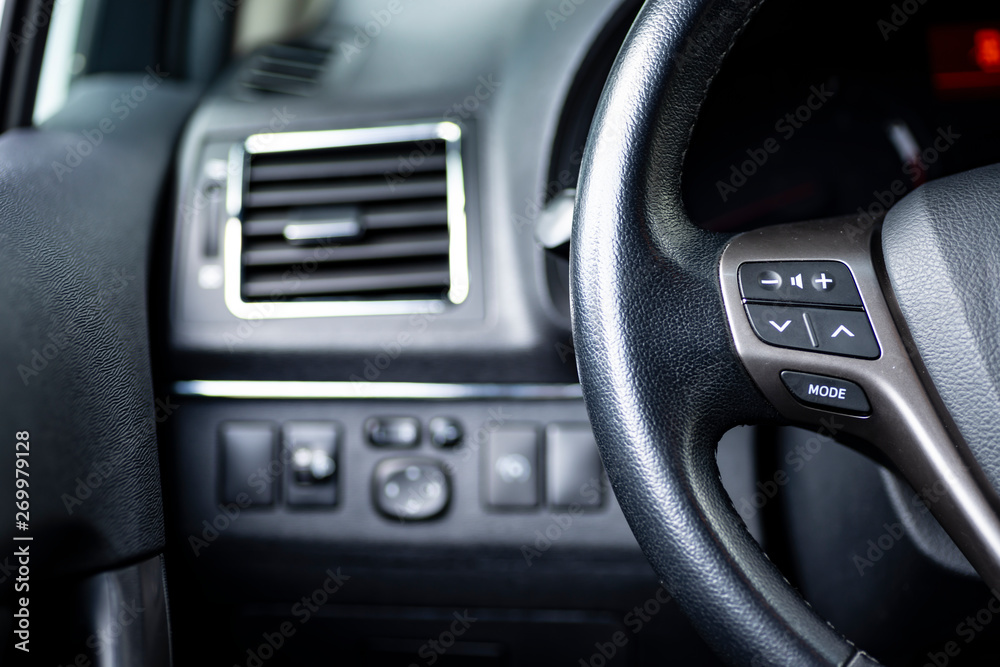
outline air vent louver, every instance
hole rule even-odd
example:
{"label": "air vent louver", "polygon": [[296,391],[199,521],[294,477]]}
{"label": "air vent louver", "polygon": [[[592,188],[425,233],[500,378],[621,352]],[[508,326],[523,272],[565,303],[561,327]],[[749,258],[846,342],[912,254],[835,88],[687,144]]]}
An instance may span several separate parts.
{"label": "air vent louver", "polygon": [[[443,123],[435,125],[261,136],[255,151],[255,138],[249,139],[243,161],[239,240],[239,307],[265,302],[294,308],[284,316],[392,313],[440,310],[447,299],[461,303],[467,292],[466,244],[457,125]],[[312,304],[321,310],[307,312]]]}
{"label": "air vent louver", "polygon": [[238,83],[244,91],[254,94],[272,94],[302,96],[308,96],[313,93],[326,68],[331,51],[329,46],[309,43],[291,43],[287,44],[273,44],[264,47],[251,56],[238,79]]}

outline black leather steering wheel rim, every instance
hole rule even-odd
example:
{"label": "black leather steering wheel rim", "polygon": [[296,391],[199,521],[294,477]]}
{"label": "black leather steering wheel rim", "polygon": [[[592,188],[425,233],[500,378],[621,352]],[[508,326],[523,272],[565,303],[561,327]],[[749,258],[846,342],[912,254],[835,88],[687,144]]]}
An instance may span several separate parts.
{"label": "black leather steering wheel rim", "polygon": [[649,0],[633,26],[609,78],[591,130],[579,185],[571,255],[573,322],[578,365],[589,414],[611,483],[632,529],[657,574],[703,636],[724,659],[736,665],[857,665],[874,663],[820,618],[788,583],[748,533],[720,483],[714,446],[729,427],[778,417],[751,380],[733,349],[719,285],[719,259],[729,236],[699,230],[687,218],[681,198],[681,172],[691,133],[711,82],[729,49],[760,3],[756,0]]}

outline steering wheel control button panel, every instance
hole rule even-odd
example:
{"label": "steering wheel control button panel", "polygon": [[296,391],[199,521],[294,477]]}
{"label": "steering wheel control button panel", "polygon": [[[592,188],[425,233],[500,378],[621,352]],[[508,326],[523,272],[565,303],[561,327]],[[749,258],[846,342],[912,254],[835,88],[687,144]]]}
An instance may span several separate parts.
{"label": "steering wheel control button panel", "polygon": [[600,506],[602,501],[602,466],[596,442],[590,425],[586,423],[572,424],[550,424],[546,430],[546,446],[545,450],[547,499],[551,506],[566,508],[591,508]]}
{"label": "steering wheel control button panel", "polygon": [[417,447],[420,441],[421,430],[420,421],[412,417],[372,417],[365,422],[364,428],[366,440],[373,446],[391,448],[412,448]]}
{"label": "steering wheel control button panel", "polygon": [[755,334],[763,341],[774,346],[866,359],[877,359],[881,351],[866,313],[862,310],[788,306],[746,302],[745,309]]}
{"label": "steering wheel control button panel", "polygon": [[277,464],[275,428],[268,422],[226,422],[220,426],[220,437],[223,477],[222,500],[228,503],[236,503],[242,506],[268,506],[273,504],[275,499],[275,478],[266,473]]}
{"label": "steering wheel control button panel", "polygon": [[781,376],[782,381],[792,395],[801,403],[814,407],[853,414],[866,415],[871,413],[870,403],[863,389],[856,383],[841,379],[793,371],[782,371]]}
{"label": "steering wheel control button panel", "polygon": [[441,515],[449,505],[451,493],[449,478],[441,464],[434,460],[422,458],[393,458],[383,460],[376,466],[373,479],[374,501],[378,510],[387,517],[404,521],[417,521],[430,519]]}
{"label": "steering wheel control button panel", "polygon": [[341,427],[333,422],[288,422],[282,426],[282,438],[286,461],[285,500],[290,505],[334,505],[337,501],[337,463],[341,437]]}
{"label": "steering wheel control button panel", "polygon": [[739,280],[741,293],[746,301],[761,301],[853,307],[859,308],[863,305],[851,271],[844,263],[832,261],[799,261],[793,262],[755,262],[742,264],[739,269]]}
{"label": "steering wheel control button panel", "polygon": [[501,509],[529,509],[538,506],[540,498],[539,481],[539,432],[536,427],[528,425],[513,425],[496,430],[484,450],[485,503],[490,507]]}

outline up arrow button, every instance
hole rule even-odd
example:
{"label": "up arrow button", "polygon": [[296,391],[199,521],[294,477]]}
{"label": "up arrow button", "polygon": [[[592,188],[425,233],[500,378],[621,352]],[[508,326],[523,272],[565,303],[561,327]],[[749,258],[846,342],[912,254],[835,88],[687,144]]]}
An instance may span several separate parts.
{"label": "up arrow button", "polygon": [[880,348],[873,332],[867,316],[864,311],[853,311],[818,309],[810,309],[809,317],[814,326],[819,344],[819,351],[864,358],[876,358],[880,356]]}
{"label": "up arrow button", "polygon": [[846,326],[842,325],[831,335],[831,338],[836,338],[842,333],[854,339],[855,334],[849,330]]}

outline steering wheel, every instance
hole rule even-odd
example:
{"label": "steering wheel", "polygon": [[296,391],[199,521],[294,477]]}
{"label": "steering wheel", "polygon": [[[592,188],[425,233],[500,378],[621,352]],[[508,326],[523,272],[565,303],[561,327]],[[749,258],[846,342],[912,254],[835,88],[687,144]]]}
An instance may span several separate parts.
{"label": "steering wheel", "polygon": [[744,665],[876,665],[804,602],[750,536],[721,485],[714,450],[723,432],[741,423],[803,424],[831,435],[852,435],[876,447],[921,496],[990,588],[1000,584],[1000,308],[1000,165],[925,184],[882,215],[875,204],[863,215],[771,227],[734,236],[700,230],[686,217],[681,194],[682,164],[699,111],[714,75],[760,0],[648,0],[614,64],[592,127],[578,188],[571,254],[573,324],[579,371],[590,418],[614,492],[646,557],[702,636],[727,662]]}

